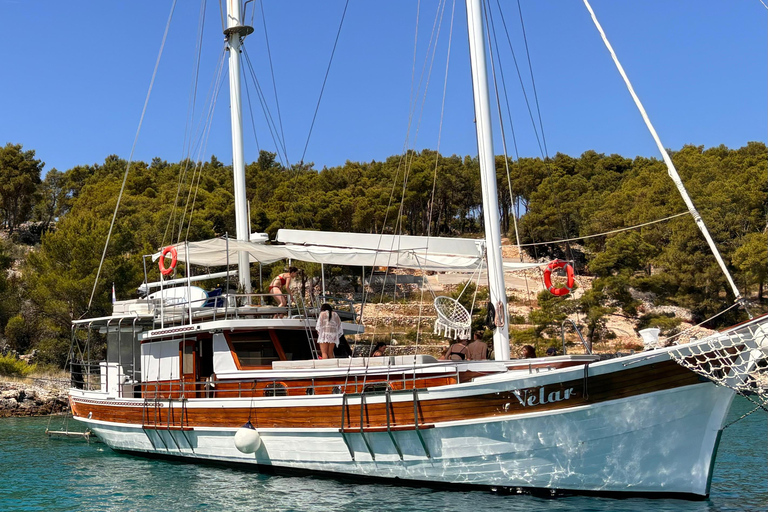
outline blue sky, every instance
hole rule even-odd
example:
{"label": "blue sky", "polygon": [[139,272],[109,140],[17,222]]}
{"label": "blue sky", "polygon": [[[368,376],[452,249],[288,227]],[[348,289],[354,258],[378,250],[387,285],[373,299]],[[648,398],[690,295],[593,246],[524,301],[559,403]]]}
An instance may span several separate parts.
{"label": "blue sky", "polygon": [[[4,70],[0,84],[0,143],[13,142],[35,150],[48,169],[66,170],[76,165],[100,163],[111,153],[128,159],[172,1],[168,0],[116,1],[0,0],[0,49]],[[760,0],[593,0],[592,4],[666,147],[677,149],[685,144],[738,146],[768,137],[768,12]],[[426,101],[418,107],[408,132],[417,2],[401,0],[378,2],[351,0],[305,159],[319,169],[352,161],[380,160],[401,153],[404,147],[437,148],[444,154],[476,154],[471,87],[468,73],[464,3],[456,2],[444,113],[441,108],[452,3],[446,3]],[[549,155],[560,152],[576,156],[589,149],[628,156],[659,156],[581,0],[521,0],[528,42]],[[301,158],[345,1],[277,1],[263,0],[288,160],[292,164]],[[147,161],[155,157],[175,162],[186,156],[185,139],[200,2],[179,0],[134,158]],[[502,63],[520,156],[540,155],[509,51],[502,50]],[[196,114],[206,109],[204,100],[214,76],[222,42],[219,1],[208,0]],[[256,0],[255,32],[244,43],[272,112],[276,116],[273,88],[266,52],[260,0]],[[203,159],[215,154],[222,162],[231,163],[227,86],[219,96]],[[516,1],[502,0],[503,11],[528,92],[532,96]],[[246,113],[246,161],[256,160],[259,148],[275,151],[261,108],[253,104],[258,146]],[[420,6],[416,54],[417,84],[439,2],[424,0]],[[497,134],[495,152],[503,153]]]}

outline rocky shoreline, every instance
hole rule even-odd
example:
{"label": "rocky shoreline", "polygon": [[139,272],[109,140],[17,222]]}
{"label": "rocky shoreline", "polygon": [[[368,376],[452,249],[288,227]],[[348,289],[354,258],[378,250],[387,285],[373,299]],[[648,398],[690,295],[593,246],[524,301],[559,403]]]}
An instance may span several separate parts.
{"label": "rocky shoreline", "polygon": [[52,414],[61,414],[69,412],[69,405],[67,395],[68,382],[54,381],[43,379],[25,379],[23,380],[0,380],[0,418],[10,417],[44,416]]}

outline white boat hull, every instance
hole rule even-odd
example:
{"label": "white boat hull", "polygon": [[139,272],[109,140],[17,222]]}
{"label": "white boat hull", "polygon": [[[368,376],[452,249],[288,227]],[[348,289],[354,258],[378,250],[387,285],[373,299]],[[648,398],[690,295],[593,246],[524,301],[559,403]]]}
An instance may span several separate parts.
{"label": "white boat hull", "polygon": [[676,495],[695,497],[707,497],[720,433],[734,395],[733,390],[705,382],[698,384],[554,411],[498,417],[479,421],[445,422],[428,429],[386,432],[341,434],[338,429],[276,429],[260,428],[261,446],[254,454],[243,454],[234,447],[234,435],[239,425],[229,429],[197,427],[190,430],[142,429],[141,425],[127,425],[79,418],[110,447],[117,450],[240,464],[252,464],[279,469],[401,480],[433,485],[465,484],[493,488],[561,491],[581,493]]}

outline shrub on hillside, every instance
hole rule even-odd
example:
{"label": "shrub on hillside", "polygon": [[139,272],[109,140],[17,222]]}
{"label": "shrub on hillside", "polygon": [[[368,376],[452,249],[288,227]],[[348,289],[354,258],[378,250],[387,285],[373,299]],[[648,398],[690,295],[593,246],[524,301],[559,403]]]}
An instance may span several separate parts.
{"label": "shrub on hillside", "polygon": [[0,356],[0,375],[8,376],[23,377],[27,376],[36,370],[36,365],[30,365],[24,361],[17,358],[10,354],[4,356]]}

